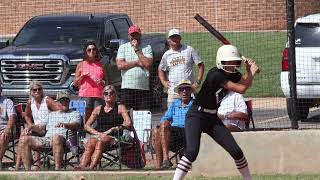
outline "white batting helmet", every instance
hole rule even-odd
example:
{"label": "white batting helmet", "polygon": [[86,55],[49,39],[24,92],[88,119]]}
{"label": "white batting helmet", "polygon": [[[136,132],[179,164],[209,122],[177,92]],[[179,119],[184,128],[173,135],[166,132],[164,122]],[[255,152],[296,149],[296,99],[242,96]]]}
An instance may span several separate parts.
{"label": "white batting helmet", "polygon": [[[240,67],[242,59],[238,50],[235,46],[231,45],[223,45],[218,49],[216,59],[216,65],[218,69],[221,69],[225,71],[230,73],[234,73],[238,71],[236,70]],[[226,65],[222,62],[226,62],[228,61],[240,61],[238,65]],[[228,66],[232,66],[237,68],[234,68],[234,71],[229,71],[224,68]]]}

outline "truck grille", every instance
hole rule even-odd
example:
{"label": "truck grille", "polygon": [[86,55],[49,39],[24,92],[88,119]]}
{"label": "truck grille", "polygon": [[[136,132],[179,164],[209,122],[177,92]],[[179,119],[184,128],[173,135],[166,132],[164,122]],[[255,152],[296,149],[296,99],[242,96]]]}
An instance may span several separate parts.
{"label": "truck grille", "polygon": [[14,82],[27,82],[32,80],[36,80],[49,83],[54,84],[60,83],[63,74],[64,68],[64,61],[61,59],[34,59],[31,58],[27,59],[2,59],[0,64],[3,83],[7,83],[10,84]]}

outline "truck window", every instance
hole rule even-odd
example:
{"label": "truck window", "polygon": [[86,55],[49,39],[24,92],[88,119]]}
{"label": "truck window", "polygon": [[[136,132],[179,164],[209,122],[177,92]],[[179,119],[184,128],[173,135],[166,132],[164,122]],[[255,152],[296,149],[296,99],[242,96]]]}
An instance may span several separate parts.
{"label": "truck window", "polygon": [[105,40],[107,41],[113,39],[117,39],[117,34],[114,28],[114,26],[111,21],[108,21],[105,25]]}
{"label": "truck window", "polygon": [[128,39],[127,34],[128,34],[129,22],[128,24],[127,19],[123,18],[118,19],[112,20],[116,30],[117,30],[119,39]]}
{"label": "truck window", "polygon": [[320,27],[319,23],[297,23],[296,28],[295,37],[296,35],[296,47],[320,47]]}
{"label": "truck window", "polygon": [[89,41],[97,41],[100,32],[96,30],[99,29],[98,24],[87,22],[68,22],[48,21],[46,22],[40,22],[27,24],[20,32],[14,40],[13,45],[20,46],[18,45],[35,44],[55,44],[60,45],[67,44],[78,45],[82,45]]}

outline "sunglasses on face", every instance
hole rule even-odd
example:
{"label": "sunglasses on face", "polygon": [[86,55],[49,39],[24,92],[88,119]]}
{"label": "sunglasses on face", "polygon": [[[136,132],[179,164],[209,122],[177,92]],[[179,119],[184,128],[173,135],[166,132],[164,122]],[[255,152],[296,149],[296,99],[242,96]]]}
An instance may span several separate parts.
{"label": "sunglasses on face", "polygon": [[41,91],[43,89],[41,88],[33,88],[32,91],[34,92]]}
{"label": "sunglasses on face", "polygon": [[178,88],[179,92],[184,92],[184,91],[188,92],[191,91],[191,87],[182,87]]}
{"label": "sunglasses on face", "polygon": [[112,96],[116,93],[114,91],[110,91],[108,92],[109,91],[105,92],[102,94],[105,96],[109,95]]}
{"label": "sunglasses on face", "polygon": [[97,48],[89,48],[85,51],[89,52],[93,52],[94,51],[95,53],[96,49]]}

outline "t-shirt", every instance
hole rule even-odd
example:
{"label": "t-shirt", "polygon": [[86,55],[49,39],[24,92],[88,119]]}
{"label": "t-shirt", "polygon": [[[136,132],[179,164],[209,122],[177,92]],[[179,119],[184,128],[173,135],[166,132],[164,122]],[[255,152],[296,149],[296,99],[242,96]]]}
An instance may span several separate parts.
{"label": "t-shirt", "polygon": [[[218,109],[218,114],[224,115],[228,113],[235,112],[240,112],[247,113],[247,107],[244,98],[241,94],[234,92],[230,91],[222,100],[219,108]],[[235,120],[227,120],[229,119],[223,120],[224,125],[225,124],[233,124],[237,126],[241,129],[244,129],[245,127],[245,121]]]}
{"label": "t-shirt", "polygon": [[168,80],[171,82],[170,87],[168,90],[168,93],[174,93],[174,89],[178,84],[181,80],[190,80],[193,84],[194,80],[194,76],[193,67],[194,64],[199,65],[197,64],[203,63],[202,62],[197,52],[190,46],[186,45],[182,45],[182,47],[178,50],[168,49],[170,50],[166,51],[162,57],[161,61],[158,68],[162,70],[167,72]]}
{"label": "t-shirt", "polygon": [[211,69],[210,69],[200,90],[196,97],[196,103],[204,108],[211,109],[216,109],[219,107],[220,103],[227,92],[228,91],[222,87],[229,81],[229,80],[235,83],[239,82],[242,76],[240,72],[235,73],[231,73],[228,75],[224,74],[224,71],[215,67]]}
{"label": "t-shirt", "polygon": [[101,63],[97,61],[91,62],[87,61],[83,61],[82,63],[81,61],[81,72],[82,74],[86,74],[88,73],[89,75],[84,77],[81,82],[80,84],[79,91],[79,96],[82,97],[100,97],[102,96],[103,86],[101,83],[97,84],[96,81],[96,80],[101,79],[103,79],[104,75],[104,72],[103,67]]}
{"label": "t-shirt", "polygon": [[[149,70],[139,67],[133,67],[133,68],[126,70],[121,70],[122,81],[121,88],[124,89],[131,89],[148,90],[150,89],[149,84],[149,77],[150,75]],[[131,45],[130,42],[129,42],[120,46],[118,50],[117,56],[117,60],[122,59],[123,59],[127,62],[131,62],[136,61],[139,59],[137,55]],[[146,58],[153,58],[152,49],[150,45],[142,45],[141,44],[140,49]]]}
{"label": "t-shirt", "polygon": [[[70,110],[67,112],[56,111],[49,113],[48,118],[48,122],[46,126],[46,130],[47,130],[45,137],[51,138],[55,135],[61,135],[66,138],[66,133],[68,129],[67,129],[60,127],[55,127],[60,123],[81,123],[80,113],[78,111]],[[72,136],[73,134],[72,130],[71,132],[70,130],[69,136]]]}
{"label": "t-shirt", "polygon": [[184,128],[185,126],[185,118],[186,114],[190,108],[193,102],[193,100],[189,100],[191,101],[184,107],[182,107],[182,101],[183,100],[179,99],[175,101],[170,105],[170,106],[163,117],[161,118],[160,122],[162,122],[166,120],[170,121],[172,127],[177,127]]}
{"label": "t-shirt", "polygon": [[0,130],[2,130],[6,128],[9,118],[12,115],[16,115],[16,112],[14,106],[13,101],[3,96],[0,96]]}

